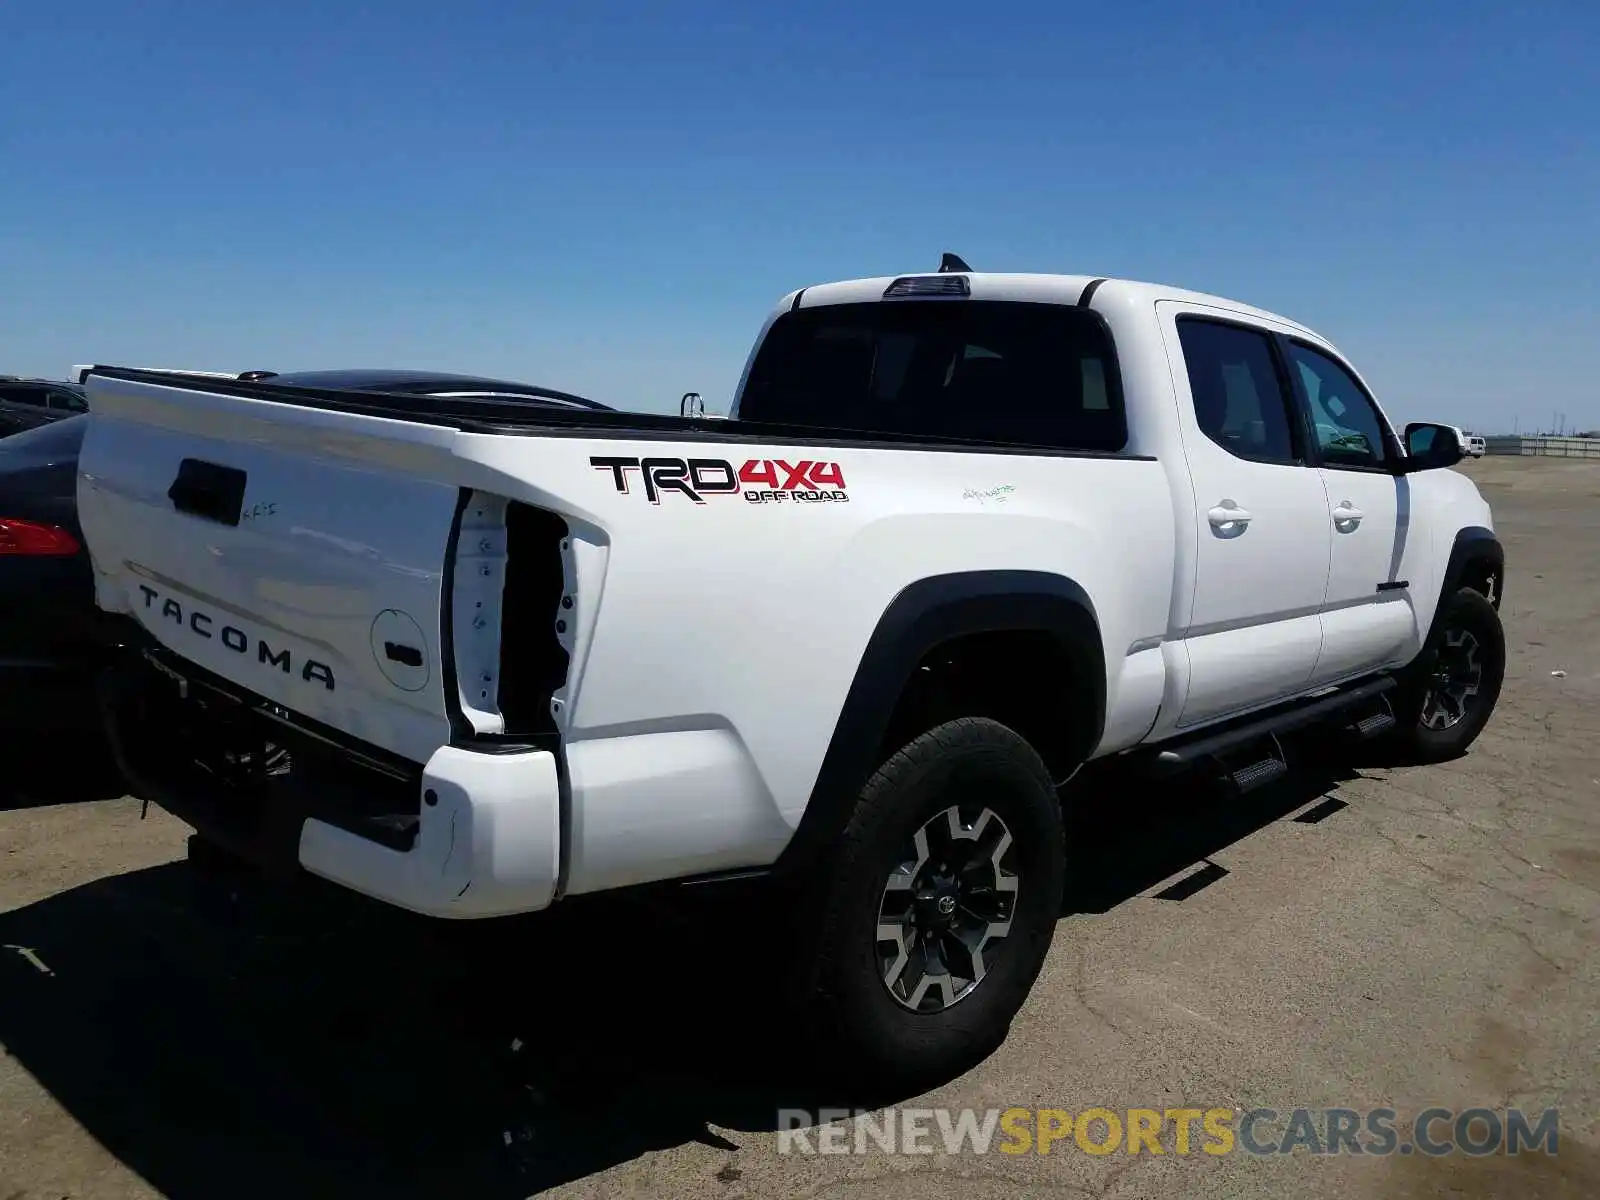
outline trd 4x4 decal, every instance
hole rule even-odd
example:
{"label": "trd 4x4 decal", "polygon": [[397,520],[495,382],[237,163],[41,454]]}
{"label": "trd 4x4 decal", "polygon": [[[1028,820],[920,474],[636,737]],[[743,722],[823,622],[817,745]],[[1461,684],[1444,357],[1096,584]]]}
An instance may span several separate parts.
{"label": "trd 4x4 decal", "polygon": [[616,491],[627,495],[633,473],[637,474],[648,502],[659,505],[664,492],[677,492],[697,504],[704,504],[709,497],[741,494],[750,503],[796,502],[845,502],[849,499],[839,463],[824,461],[748,460],[736,468],[731,461],[717,459],[656,457],[590,457],[593,468],[610,472]]}

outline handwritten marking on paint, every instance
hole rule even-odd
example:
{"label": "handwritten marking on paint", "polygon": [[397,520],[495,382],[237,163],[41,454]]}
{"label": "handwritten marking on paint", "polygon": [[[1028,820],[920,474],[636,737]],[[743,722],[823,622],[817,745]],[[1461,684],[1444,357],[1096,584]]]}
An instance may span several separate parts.
{"label": "handwritten marking on paint", "polygon": [[1006,484],[983,490],[970,488],[965,490],[962,497],[965,500],[977,500],[980,504],[989,502],[1004,503],[1016,490],[1013,485]]}

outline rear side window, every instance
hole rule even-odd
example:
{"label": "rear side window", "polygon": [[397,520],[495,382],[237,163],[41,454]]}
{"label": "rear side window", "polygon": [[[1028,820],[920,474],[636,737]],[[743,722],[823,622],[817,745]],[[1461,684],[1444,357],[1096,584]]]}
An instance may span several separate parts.
{"label": "rear side window", "polygon": [[1061,305],[955,300],[890,301],[792,310],[775,321],[756,356],[738,410],[742,420],[863,432],[1018,444],[1065,450],[1116,451],[1126,446],[1127,426],[1111,335],[1095,313]]}
{"label": "rear side window", "polygon": [[1197,423],[1207,438],[1237,457],[1254,461],[1288,463],[1298,461],[1289,414],[1289,398],[1275,358],[1270,337],[1264,332],[1203,319],[1183,318],[1176,322]]}
{"label": "rear side window", "polygon": [[50,392],[49,407],[56,409],[77,413],[82,413],[87,411],[86,401],[81,394],[63,389]]}

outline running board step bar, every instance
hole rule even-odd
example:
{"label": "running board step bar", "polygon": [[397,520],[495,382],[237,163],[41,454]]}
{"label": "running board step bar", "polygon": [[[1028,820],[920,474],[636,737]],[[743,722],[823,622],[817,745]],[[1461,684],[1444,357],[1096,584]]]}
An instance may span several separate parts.
{"label": "running board step bar", "polygon": [[1290,769],[1288,757],[1276,734],[1269,733],[1252,743],[1235,746],[1206,760],[1218,780],[1236,797],[1266,786],[1287,775]]}
{"label": "running board step bar", "polygon": [[1370,740],[1393,729],[1399,724],[1386,697],[1381,699],[1382,708],[1369,714],[1355,722],[1350,728],[1360,740]]}
{"label": "running board step bar", "polygon": [[[1153,770],[1159,776],[1169,775],[1219,756],[1253,742],[1309,725],[1324,723],[1339,713],[1370,703],[1393,689],[1396,681],[1391,677],[1384,677],[1251,720],[1241,724],[1162,751],[1156,755]],[[1390,723],[1394,718],[1386,713],[1373,716],[1387,716]],[[1280,763],[1283,757],[1280,752],[1276,757]]]}
{"label": "running board step bar", "polygon": [[1236,794],[1243,794],[1264,786],[1286,775],[1290,769],[1280,750],[1277,756],[1270,756],[1231,771],[1226,775],[1226,781]]}

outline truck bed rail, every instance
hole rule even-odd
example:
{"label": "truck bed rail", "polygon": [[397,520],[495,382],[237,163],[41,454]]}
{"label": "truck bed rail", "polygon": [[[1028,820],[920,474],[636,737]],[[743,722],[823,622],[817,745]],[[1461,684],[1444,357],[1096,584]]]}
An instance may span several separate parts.
{"label": "truck bed rail", "polygon": [[205,379],[169,373],[107,366],[94,368],[84,379],[103,378],[313,409],[398,420],[474,433],[523,436],[687,441],[717,443],[803,444],[847,447],[1037,455],[1049,457],[1154,461],[1152,457],[1119,451],[1067,450],[1059,447],[975,439],[909,435],[837,427],[753,422],[731,417],[712,422],[681,415],[615,411],[548,409],[508,400],[463,399],[395,393],[300,387],[267,380]]}

